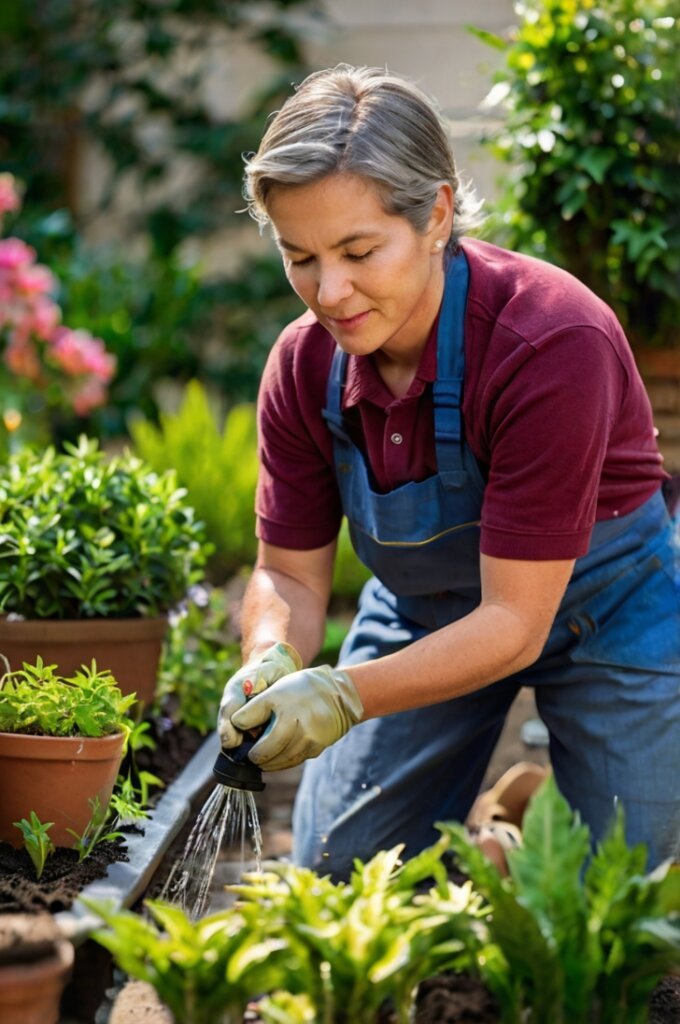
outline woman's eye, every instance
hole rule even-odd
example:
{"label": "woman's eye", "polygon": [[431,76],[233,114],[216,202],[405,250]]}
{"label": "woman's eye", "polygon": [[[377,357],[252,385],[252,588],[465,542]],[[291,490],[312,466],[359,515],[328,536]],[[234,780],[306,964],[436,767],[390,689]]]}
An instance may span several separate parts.
{"label": "woman's eye", "polygon": [[314,257],[310,256],[299,260],[290,260],[290,265],[294,267],[300,267],[308,265],[312,262],[313,258]]}
{"label": "woman's eye", "polygon": [[372,249],[362,253],[347,253],[346,256],[350,261],[359,262],[366,259],[371,255],[374,250]]}

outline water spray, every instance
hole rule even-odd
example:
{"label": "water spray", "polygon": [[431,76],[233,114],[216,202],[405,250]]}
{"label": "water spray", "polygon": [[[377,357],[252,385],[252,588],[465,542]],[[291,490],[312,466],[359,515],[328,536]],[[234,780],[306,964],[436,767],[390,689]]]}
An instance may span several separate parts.
{"label": "water spray", "polygon": [[209,902],[211,883],[225,833],[230,845],[237,843],[241,849],[241,862],[245,864],[246,848],[246,836],[250,834],[258,872],[262,853],[262,837],[253,793],[260,792],[265,788],[261,769],[250,760],[249,753],[263,730],[259,730],[254,734],[247,735],[239,747],[221,751],[213,767],[213,774],[217,783],[197,818],[181,856],[175,863],[163,888],[161,897],[180,906],[195,921],[205,912]]}

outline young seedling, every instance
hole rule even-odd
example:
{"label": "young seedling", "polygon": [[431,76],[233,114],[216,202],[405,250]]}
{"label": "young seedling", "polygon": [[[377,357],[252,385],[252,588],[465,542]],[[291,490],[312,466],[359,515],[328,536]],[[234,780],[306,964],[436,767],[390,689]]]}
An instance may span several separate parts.
{"label": "young seedling", "polygon": [[47,857],[55,851],[55,847],[48,834],[49,830],[53,827],[53,822],[42,823],[35,812],[31,811],[29,820],[24,818],[19,821],[13,823],[22,833],[25,848],[30,857],[35,869],[37,881],[41,879]]}

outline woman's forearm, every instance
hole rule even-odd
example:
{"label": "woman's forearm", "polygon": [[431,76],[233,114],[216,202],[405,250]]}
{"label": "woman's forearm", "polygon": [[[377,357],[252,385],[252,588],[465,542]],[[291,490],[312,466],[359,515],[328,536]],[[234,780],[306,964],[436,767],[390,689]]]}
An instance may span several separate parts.
{"label": "woman's forearm", "polygon": [[244,661],[252,656],[260,653],[278,641],[286,641],[296,648],[305,664],[309,664],[321,647],[324,635],[326,612],[326,605],[319,595],[299,581],[275,569],[258,567],[254,571],[248,584],[242,605],[242,648]]}
{"label": "woman's forearm", "polygon": [[525,623],[510,610],[500,605],[481,605],[466,617],[427,636],[396,653],[351,667],[349,672],[364,706],[364,718],[371,718],[440,702],[468,693],[507,676],[533,663],[539,655],[543,645],[543,639],[531,634]]}

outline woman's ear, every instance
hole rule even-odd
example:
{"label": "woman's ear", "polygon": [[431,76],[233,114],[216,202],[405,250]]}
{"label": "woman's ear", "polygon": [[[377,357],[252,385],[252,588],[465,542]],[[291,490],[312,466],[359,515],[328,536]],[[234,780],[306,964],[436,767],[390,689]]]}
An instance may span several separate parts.
{"label": "woman's ear", "polygon": [[454,197],[453,189],[449,183],[442,183],[439,187],[431,212],[428,224],[427,235],[434,246],[435,240],[441,240],[446,244],[449,239],[453,225]]}

